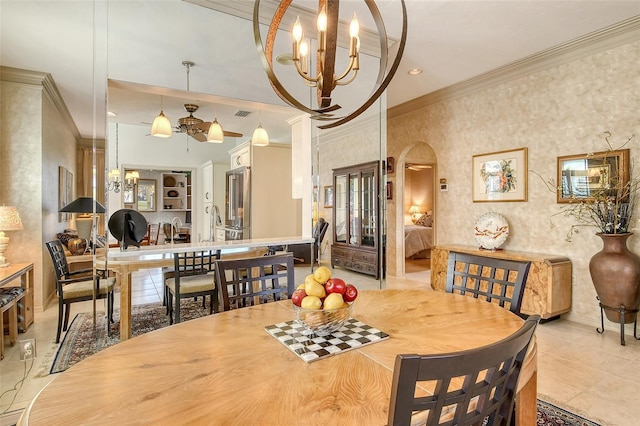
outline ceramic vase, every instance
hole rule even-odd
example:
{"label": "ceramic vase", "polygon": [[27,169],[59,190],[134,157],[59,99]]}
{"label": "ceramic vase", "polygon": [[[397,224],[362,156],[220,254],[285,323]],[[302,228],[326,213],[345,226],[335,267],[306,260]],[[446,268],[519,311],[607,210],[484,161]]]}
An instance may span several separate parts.
{"label": "ceramic vase", "polygon": [[[627,240],[633,233],[612,234],[598,233],[603,242],[603,249],[592,257],[589,264],[589,268],[592,281],[601,304],[605,307],[604,312],[609,321],[621,323],[621,314],[618,310],[623,305],[627,311],[637,310],[640,304],[640,257],[629,250],[627,246]],[[638,313],[624,313],[624,323],[633,323]]]}
{"label": "ceramic vase", "polygon": [[69,241],[68,241],[67,245],[69,250],[72,255],[80,255],[84,254],[87,248],[87,239],[76,238]]}

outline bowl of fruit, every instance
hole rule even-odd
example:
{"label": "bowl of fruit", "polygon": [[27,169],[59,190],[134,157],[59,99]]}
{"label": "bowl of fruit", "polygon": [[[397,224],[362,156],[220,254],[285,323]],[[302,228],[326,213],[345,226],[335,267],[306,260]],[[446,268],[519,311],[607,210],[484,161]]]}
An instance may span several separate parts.
{"label": "bowl of fruit", "polygon": [[345,283],[341,278],[332,278],[329,268],[321,266],[305,278],[305,282],[299,285],[292,295],[291,299],[298,323],[304,326],[307,331],[319,336],[324,336],[339,330],[351,316],[352,306],[358,294],[357,289],[354,285]]}

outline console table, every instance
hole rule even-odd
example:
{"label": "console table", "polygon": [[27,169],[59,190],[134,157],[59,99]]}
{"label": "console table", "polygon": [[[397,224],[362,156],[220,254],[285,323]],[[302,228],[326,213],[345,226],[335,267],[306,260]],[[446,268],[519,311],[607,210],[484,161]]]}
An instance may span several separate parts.
{"label": "console table", "polygon": [[482,250],[475,246],[455,245],[441,245],[432,249],[431,264],[431,287],[436,290],[445,290],[449,252],[453,251],[494,258],[523,261],[529,261],[531,264],[525,287],[521,309],[522,313],[528,315],[538,314],[544,319],[550,319],[570,311],[572,296],[572,265],[570,260],[566,257],[556,255],[503,250]]}

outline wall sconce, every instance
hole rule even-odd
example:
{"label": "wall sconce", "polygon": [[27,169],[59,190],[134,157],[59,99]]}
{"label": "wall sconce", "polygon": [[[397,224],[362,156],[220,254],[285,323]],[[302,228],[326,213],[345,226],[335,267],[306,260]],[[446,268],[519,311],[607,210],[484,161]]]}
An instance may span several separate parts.
{"label": "wall sconce", "polygon": [[23,230],[23,226],[17,209],[15,206],[4,206],[0,206],[0,268],[4,268],[10,266],[5,257],[5,252],[8,247],[10,239],[5,235],[5,231]]}

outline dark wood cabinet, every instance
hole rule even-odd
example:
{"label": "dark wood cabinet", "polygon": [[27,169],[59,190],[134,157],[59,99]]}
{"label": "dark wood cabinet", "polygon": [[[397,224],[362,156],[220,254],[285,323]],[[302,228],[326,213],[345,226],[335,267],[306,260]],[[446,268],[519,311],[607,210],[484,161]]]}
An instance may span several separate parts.
{"label": "dark wood cabinet", "polygon": [[375,161],[333,170],[334,204],[333,209],[333,243],[331,249],[331,261],[332,267],[339,267],[379,277],[381,268],[379,252],[380,225],[379,206],[379,175],[380,161]]}

